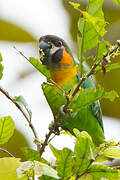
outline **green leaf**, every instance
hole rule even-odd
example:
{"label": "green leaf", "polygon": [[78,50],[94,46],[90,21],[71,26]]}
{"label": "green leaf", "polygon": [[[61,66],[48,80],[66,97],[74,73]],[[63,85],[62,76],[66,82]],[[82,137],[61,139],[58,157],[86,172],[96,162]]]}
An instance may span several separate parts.
{"label": "green leaf", "polygon": [[62,134],[69,135],[70,139],[73,135],[68,131],[61,131],[60,134]]}
{"label": "green leaf", "polygon": [[[118,147],[120,146],[116,145],[116,143],[112,140],[110,141],[106,141],[100,145],[100,146],[95,149],[95,156],[97,156],[96,160],[95,161],[95,162],[104,163],[106,161],[111,159],[113,157],[108,157],[110,156],[112,156],[112,151],[120,148]],[[113,156],[116,156],[117,157],[116,153],[118,152],[118,156],[119,158],[120,152],[119,154],[120,150],[117,151],[117,152],[113,152]],[[108,156],[107,155],[108,153]]]}
{"label": "green leaf", "polygon": [[[0,40],[10,42],[10,41],[13,42],[34,42],[35,44],[36,40],[32,33],[27,32],[29,31],[24,31],[26,30],[21,27],[23,26],[17,26],[17,25],[15,22],[13,25],[9,19],[9,23],[8,21],[5,21],[5,17],[3,21],[1,17],[0,22]],[[9,28],[9,32],[8,34],[8,30]]]}
{"label": "green leaf", "polygon": [[46,77],[49,79],[50,79],[50,73],[49,72],[44,65],[43,66],[39,60],[32,57],[30,57],[29,60],[30,63],[40,72]]}
{"label": "green leaf", "polygon": [[112,0],[119,5],[120,5],[120,0]]}
{"label": "green leaf", "polygon": [[0,119],[0,144],[4,144],[4,143],[8,142],[9,138],[10,139],[14,132],[14,123],[11,117],[9,116],[1,118]]}
{"label": "green leaf", "polygon": [[[4,158],[0,158],[0,180],[18,180],[17,173],[16,174],[16,169],[19,167],[20,163],[20,159],[16,158],[6,157]],[[26,180],[28,179],[24,179],[22,180]]]}
{"label": "green leaf", "polygon": [[21,163],[19,168],[17,169],[17,173],[19,178],[28,177],[26,178],[31,177],[35,176],[33,177],[37,176],[36,175],[41,177],[42,175],[46,175],[53,178],[59,179],[58,174],[57,176],[57,171],[52,168],[49,166],[43,163],[41,163],[37,161],[32,161],[34,162],[30,161],[26,161]]}
{"label": "green leaf", "polygon": [[58,175],[62,178],[68,177],[71,176],[72,170],[73,159],[72,158],[73,153],[70,149],[66,148],[63,148],[63,150],[58,150],[51,145],[50,144],[50,149],[51,149],[53,153],[56,158],[56,167],[57,165],[56,170],[58,171]]}
{"label": "green leaf", "polygon": [[106,21],[105,23],[103,16],[101,19],[98,15],[98,17],[95,16],[95,17],[91,15],[85,11],[81,11],[89,24],[91,24],[94,30],[96,31],[97,35],[100,35],[98,36],[103,37],[104,36],[106,32],[105,28],[106,24]]}
{"label": "green leaf", "polygon": [[42,175],[46,175],[51,177],[54,178],[59,179],[58,174],[57,176],[57,171],[52,168],[49,166],[43,163],[37,162],[39,161],[34,161],[35,165],[35,169],[34,167],[35,171],[35,174],[40,175],[41,173],[41,169],[42,171]]}
{"label": "green leaf", "polygon": [[43,175],[37,179],[42,180],[55,180],[57,178],[52,178],[52,177],[45,175]]}
{"label": "green leaf", "polygon": [[65,105],[66,99],[57,89],[56,91],[56,87],[52,87],[52,85],[47,83],[43,83],[42,85],[42,89],[49,105],[54,115],[57,115],[59,112],[60,108],[64,103]]}
{"label": "green leaf", "polygon": [[14,100],[22,109],[24,107],[27,111],[31,120],[32,117],[32,112],[29,108],[27,103],[23,96],[16,96],[15,95]]}
{"label": "green leaf", "polygon": [[83,19],[80,19],[78,22],[78,28],[81,34],[81,36],[78,36],[78,45],[79,49],[77,50],[79,50],[78,55],[80,56],[85,52],[90,49],[91,49],[96,46],[98,42],[98,38],[97,34],[93,28],[92,29],[92,25],[87,22]]}
{"label": "green leaf", "polygon": [[103,59],[104,55],[107,51],[106,45],[104,41],[100,41],[98,44],[97,53],[96,60],[99,61]]}
{"label": "green leaf", "polygon": [[[105,66],[106,70],[106,72],[110,72],[111,70],[120,69],[120,63],[115,63],[113,64],[107,65]],[[96,68],[96,70],[97,70],[97,69]]]}
{"label": "green leaf", "polygon": [[35,161],[34,160],[47,164],[48,165],[50,164],[43,158],[42,158],[38,152],[32,149],[27,148],[23,148],[22,150],[27,160],[31,161]]}
{"label": "green leaf", "polygon": [[[100,116],[98,120],[96,116],[95,117],[92,111],[91,110],[91,106],[87,106],[87,107],[81,109],[81,110],[73,112],[70,116],[64,117],[63,118],[61,124],[62,122],[62,128],[66,130],[66,129],[70,131],[73,135],[73,129],[76,128],[81,131],[83,130],[88,132],[91,136],[93,140],[93,141],[95,144],[97,146],[104,142],[104,134],[102,129],[99,122],[101,119],[101,117]],[[99,112],[97,109],[99,103],[95,109],[95,114],[96,112],[100,113]],[[95,105],[96,107],[96,104]]]}
{"label": "green leaf", "polygon": [[1,53],[0,54],[0,64],[3,60]]}
{"label": "green leaf", "polygon": [[92,148],[90,146],[90,158],[91,160],[95,160],[94,154]]}
{"label": "green leaf", "polygon": [[103,98],[106,98],[110,100],[110,101],[114,101],[116,97],[117,99],[119,96],[117,92],[113,90],[109,92],[105,92]]}
{"label": "green leaf", "polygon": [[[77,138],[75,144],[74,153],[75,157],[75,161],[73,167],[73,171],[76,175],[80,174],[79,175],[83,173],[86,169],[92,160],[93,160],[95,147],[94,146],[93,141],[92,143],[92,139],[88,133],[84,131],[80,133],[77,129],[74,129],[74,132]],[[92,158],[91,156],[91,150],[92,152],[93,156]]]}
{"label": "green leaf", "polygon": [[76,95],[76,96],[73,100],[69,106],[74,112],[78,111],[83,108],[84,108],[97,100],[99,100],[103,98],[106,98],[110,100],[110,101],[114,101],[114,99],[119,97],[116,91],[113,90],[109,92],[105,92],[103,88],[104,87],[98,86],[98,88],[97,89],[93,88],[87,88],[85,89],[81,88],[78,95]]}
{"label": "green leaf", "polygon": [[98,164],[94,165],[96,164],[93,165],[92,164],[88,170],[88,173],[94,177],[96,179],[103,178],[111,180],[115,179],[113,180],[118,180],[119,178],[118,170],[117,169],[113,169],[101,164],[97,165]]}
{"label": "green leaf", "polygon": [[76,180],[76,176],[74,175],[72,176],[71,176],[69,180]]}
{"label": "green leaf", "polygon": [[120,159],[120,147],[114,147],[110,148],[107,148],[103,153],[103,155],[107,157],[116,159]]}
{"label": "green leaf", "polygon": [[[86,174],[79,179],[81,180],[96,180],[94,177],[89,174]],[[99,178],[97,178],[97,180],[102,180]]]}
{"label": "green leaf", "polygon": [[78,9],[80,5],[81,4],[75,3],[70,1],[69,4],[73,6],[74,8],[78,10]]}
{"label": "green leaf", "polygon": [[[103,12],[102,10],[103,0],[89,0],[88,7],[86,12],[79,9],[80,13],[84,13],[83,14],[85,18],[79,18],[78,25],[78,29],[81,35],[78,39],[79,53],[79,57],[80,56],[87,50],[92,48],[96,46],[99,41],[98,42],[98,37],[101,36],[103,36],[106,32],[104,28],[105,26],[105,24]],[[78,58],[81,59],[81,58],[82,57]]]}
{"label": "green leaf", "polygon": [[3,74],[3,70],[4,68],[2,64],[1,63],[3,60],[1,53],[0,54],[0,80],[2,78]]}

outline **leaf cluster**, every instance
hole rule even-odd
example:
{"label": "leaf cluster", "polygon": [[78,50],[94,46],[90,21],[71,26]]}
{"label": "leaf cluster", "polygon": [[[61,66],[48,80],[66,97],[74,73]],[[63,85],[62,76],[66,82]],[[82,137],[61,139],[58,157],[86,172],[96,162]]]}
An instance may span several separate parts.
{"label": "leaf cluster", "polygon": [[[23,151],[26,157],[27,161],[23,162],[20,161],[20,159],[14,158],[1,158],[0,161],[1,166],[0,171],[0,178],[8,180],[12,179],[17,180],[18,178],[24,180],[35,178],[46,180],[53,179],[69,180],[86,179],[88,178],[92,180],[104,178],[112,180],[114,179],[118,180],[120,178],[119,175],[119,171],[117,168],[115,169],[106,165],[102,163],[106,161],[106,159],[116,158],[120,159],[120,150],[118,150],[118,145],[117,145],[112,141],[107,143],[101,144],[101,146],[97,148],[95,148],[95,146],[90,136],[87,132],[84,132],[84,131],[80,133],[77,129],[73,129],[76,136],[75,142],[74,151],[66,147],[61,150],[56,149],[53,145],[50,144],[50,148],[53,154],[56,159],[55,164],[52,165],[43,158],[41,158],[40,154],[36,151],[31,149],[25,148],[24,147]],[[12,167],[11,169],[11,165],[12,163]]]}

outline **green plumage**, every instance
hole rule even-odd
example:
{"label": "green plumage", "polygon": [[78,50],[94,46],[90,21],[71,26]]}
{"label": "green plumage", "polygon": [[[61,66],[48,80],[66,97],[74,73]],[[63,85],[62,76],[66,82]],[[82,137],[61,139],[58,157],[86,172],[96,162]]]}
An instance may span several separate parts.
{"label": "green plumage", "polygon": [[[100,143],[103,143],[105,139],[104,136],[103,124],[102,119],[102,115],[100,106],[99,101],[93,101],[93,99],[95,99],[94,95],[96,91],[95,89],[96,89],[94,80],[92,76],[85,80],[82,85],[82,89],[79,91],[77,93],[70,104],[69,103],[68,109],[72,109],[72,113],[67,113],[66,115],[63,111],[62,113],[61,107],[66,104],[66,98],[61,92],[58,88],[52,87],[52,85],[48,84],[44,84],[42,85],[43,91],[47,100],[48,104],[49,104],[54,116],[55,117],[59,116],[60,111],[61,112],[60,125],[64,130],[68,130],[69,131],[73,134],[73,129],[76,128],[81,131],[87,131],[91,136],[93,140],[97,147]],[[62,69],[66,69],[70,70],[70,69],[75,67],[76,64],[73,58],[70,50],[65,42],[60,38],[56,36],[51,35],[48,35],[41,37],[39,41],[39,47],[44,53],[44,58],[40,59],[43,64],[51,71],[52,68],[52,72],[57,71],[55,70],[62,72]],[[71,70],[70,73],[67,74],[67,80],[69,76],[69,80],[65,82],[62,86],[63,89],[71,94],[79,82],[80,80],[80,76],[79,72],[76,76],[76,71],[74,76],[71,76]],[[71,66],[67,66],[69,65],[64,63],[64,66],[61,65],[61,61],[63,57],[63,53],[65,50],[68,54],[69,56],[65,57],[68,58],[67,61],[64,56],[64,61],[66,61],[67,63],[69,59],[68,57],[72,57],[73,61],[71,61]],[[84,63],[83,68],[83,70],[88,71],[87,67]],[[66,76],[63,71],[63,73],[59,75],[64,76],[61,78],[66,78]],[[88,103],[86,98],[90,99],[89,103]],[[91,95],[92,93],[92,98],[90,97]],[[89,88],[89,92],[88,90],[87,88]]]}
{"label": "green plumage", "polygon": [[[63,124],[63,128],[68,130],[72,133],[74,128],[76,128],[81,131],[87,131],[91,136],[93,140],[96,145],[97,146],[102,143],[103,143],[105,139],[104,138],[104,131],[103,127],[102,114],[99,101],[95,101],[88,106],[83,108],[79,111],[73,112],[71,116],[63,117],[62,124]],[[82,88],[95,88],[95,83],[93,77],[90,77],[82,84]],[[80,79],[80,75],[77,76],[79,77],[76,77],[73,79],[67,84],[62,87],[66,90],[69,90],[71,85],[71,87],[74,87],[78,83]],[[77,104],[77,99],[76,97],[75,103]],[[83,99],[84,101],[84,96]],[[74,102],[74,99],[73,100]]]}
{"label": "green plumage", "polygon": [[[96,146],[104,142],[105,138],[104,137],[104,133],[102,119],[102,115],[100,106],[99,101],[96,101],[87,106],[84,107],[79,110],[76,110],[78,106],[78,97],[80,93],[81,92],[78,92],[71,103],[68,107],[70,110],[71,108],[71,107],[75,106],[73,112],[70,114],[63,115],[65,114],[61,112],[61,126],[64,130],[68,130],[69,131],[73,134],[73,129],[76,128],[81,131],[87,131],[91,136]],[[66,103],[66,99],[65,96],[63,96],[60,90],[56,88],[52,88],[52,85],[44,83],[42,86],[44,93],[48,103],[49,104],[54,115],[55,116],[57,117],[60,111],[60,108]],[[76,86],[79,81],[79,77],[75,77],[69,81],[70,82],[66,84],[62,87],[65,91],[69,91],[71,88],[71,93]],[[83,83],[82,87],[85,88],[95,88],[94,78],[90,77]],[[81,100],[84,101],[85,98],[87,98],[83,96]]]}

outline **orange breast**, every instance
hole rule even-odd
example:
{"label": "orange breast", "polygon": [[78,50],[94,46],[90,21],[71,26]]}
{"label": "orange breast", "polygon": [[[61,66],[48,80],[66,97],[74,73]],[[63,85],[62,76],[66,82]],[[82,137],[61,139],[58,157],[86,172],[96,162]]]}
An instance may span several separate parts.
{"label": "orange breast", "polygon": [[73,64],[73,59],[70,55],[70,54],[65,51],[67,50],[64,50],[62,60],[61,58],[60,65],[63,66],[69,66]]}
{"label": "orange breast", "polygon": [[53,81],[54,81],[59,85],[61,86],[68,82],[70,80],[77,75],[77,65],[73,67],[63,68],[57,69],[53,71],[49,72],[51,73],[51,77]]}

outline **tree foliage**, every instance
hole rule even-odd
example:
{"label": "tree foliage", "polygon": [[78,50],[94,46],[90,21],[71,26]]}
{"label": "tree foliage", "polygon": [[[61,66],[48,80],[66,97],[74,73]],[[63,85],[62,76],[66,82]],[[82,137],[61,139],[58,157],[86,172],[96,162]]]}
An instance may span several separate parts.
{"label": "tree foliage", "polygon": [[[80,13],[80,17],[78,21],[78,32],[77,36],[78,44],[78,59],[80,64],[78,67],[78,72],[81,72],[81,80],[78,85],[79,88],[74,90],[72,95],[67,92],[60,87],[51,79],[49,71],[41,64],[39,60],[32,57],[27,59],[20,51],[19,53],[23,56],[41,73],[48,79],[49,83],[42,83],[42,89],[44,94],[54,116],[54,122],[50,125],[48,134],[47,134],[44,142],[39,141],[38,137],[33,125],[31,124],[32,114],[23,96],[15,96],[13,99],[0,85],[0,91],[17,106],[27,120],[31,129],[33,132],[35,139],[34,141],[38,148],[38,151],[26,148],[22,149],[26,157],[26,161],[21,163],[20,159],[10,157],[0,158],[0,179],[9,180],[15,180],[19,179],[24,180],[37,178],[42,180],[57,179],[67,180],[88,179],[100,179],[102,178],[111,180],[120,179],[119,167],[115,167],[113,168],[105,164],[106,160],[120,159],[120,143],[117,144],[113,141],[107,142],[105,141],[97,148],[93,139],[96,134],[98,129],[97,124],[94,124],[96,128],[96,133],[93,132],[93,126],[89,124],[91,117],[90,113],[86,120],[88,120],[89,132],[86,131],[79,132],[80,123],[84,123],[85,117],[83,118],[83,122],[76,121],[76,117],[82,115],[86,110],[87,106],[94,102],[103,98],[106,98],[112,101],[119,96],[117,92],[113,90],[107,92],[99,84],[96,89],[92,88],[83,89],[80,83],[88,79],[91,75],[95,75],[96,73],[103,72],[104,75],[111,70],[120,68],[120,63],[112,63],[111,58],[120,55],[120,41],[117,41],[115,45],[112,45],[103,39],[104,36],[107,32],[105,28],[107,24],[105,21],[104,14],[102,8],[104,0],[89,0],[86,11],[80,8],[80,4],[71,2],[69,3]],[[61,150],[57,149],[51,144],[49,142],[53,139],[49,137],[52,133],[56,134],[60,134],[59,128],[64,126],[68,127],[67,123],[70,124],[70,129],[72,129],[75,136],[74,150],[65,147]],[[8,116],[0,118],[0,144],[6,143],[12,136],[14,132],[14,123],[11,117]],[[86,51],[91,49],[96,47],[96,54],[93,59],[93,65],[89,72],[84,72],[82,63],[86,60],[85,55]],[[51,150],[56,160],[54,165],[51,164],[42,157],[42,155],[48,143]],[[3,66],[1,63],[3,59],[0,53],[0,79],[2,78],[3,72]],[[62,111],[63,105],[66,107],[66,113]],[[112,0],[115,2],[120,5],[120,0]],[[4,149],[0,148],[3,151],[11,155],[11,154]],[[100,138],[103,134],[99,132]],[[54,91],[56,87],[59,91]],[[62,122],[58,121],[62,118]],[[78,129],[73,127],[76,125]],[[90,137],[89,133],[93,134]],[[23,111],[26,110],[27,114]],[[80,111],[80,114],[77,112]]]}

